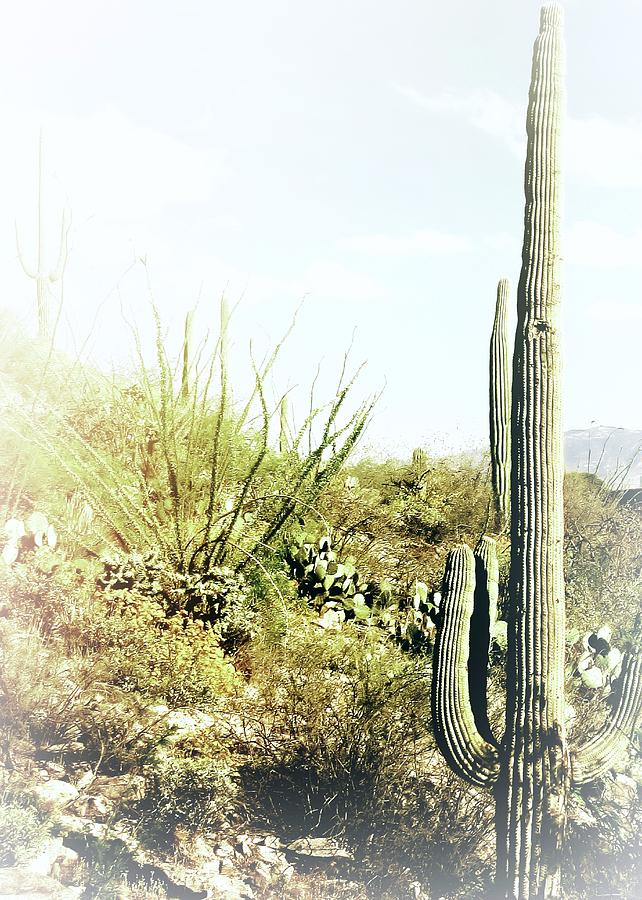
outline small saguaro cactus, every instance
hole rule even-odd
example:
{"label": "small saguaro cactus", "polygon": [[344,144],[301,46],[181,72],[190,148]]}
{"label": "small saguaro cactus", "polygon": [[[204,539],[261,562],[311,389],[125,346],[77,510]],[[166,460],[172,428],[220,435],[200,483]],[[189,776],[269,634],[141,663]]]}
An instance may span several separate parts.
{"label": "small saguaro cactus", "polygon": [[32,269],[28,266],[21,250],[16,222],[16,244],[18,258],[25,274],[36,282],[37,315],[38,319],[38,337],[42,339],[49,339],[51,332],[51,324],[49,314],[49,286],[63,277],[67,259],[67,242],[69,226],[66,210],[63,209],[58,259],[56,266],[52,271],[46,273],[44,223],[43,208],[44,204],[43,171],[43,137],[41,131],[39,139],[38,168],[37,248],[36,269]]}
{"label": "small saguaro cactus", "polygon": [[428,457],[425,451],[421,448],[415,448],[413,451],[409,474],[409,478],[407,482],[408,487],[422,499],[426,500],[428,484],[427,481],[429,472]]}
{"label": "small saguaro cactus", "polygon": [[465,545],[450,552],[446,565],[434,662],[433,712],[437,741],[449,763],[460,776],[479,786],[493,786],[496,802],[497,896],[514,900],[560,897],[561,848],[565,833],[570,783],[583,784],[608,771],[625,747],[642,708],[642,661],[636,653],[624,656],[620,678],[614,686],[611,717],[595,736],[572,750],[567,744],[564,687],[565,617],[563,559],[563,465],[560,387],[558,201],[560,189],[559,129],[562,112],[562,9],[555,3],[542,7],[539,34],[535,42],[527,124],[527,154],[525,176],[525,221],[522,266],[517,297],[518,318],[513,365],[511,441],[511,552],[507,615],[507,693],[505,731],[501,740],[493,736],[480,683],[485,677],[484,655],[487,651],[489,634],[479,635],[480,610],[492,609],[492,579],[485,574],[492,567],[493,544],[487,541],[478,549],[477,578],[474,554]]}
{"label": "small saguaro cactus", "polygon": [[421,448],[414,448],[412,455],[412,463],[411,463],[413,471],[420,477],[427,471],[427,456],[425,451]]}
{"label": "small saguaro cactus", "polygon": [[507,304],[509,296],[509,281],[504,278],[498,282],[495,316],[490,342],[489,365],[489,429],[493,496],[497,529],[502,532],[508,523],[510,489],[510,408],[511,402]]}

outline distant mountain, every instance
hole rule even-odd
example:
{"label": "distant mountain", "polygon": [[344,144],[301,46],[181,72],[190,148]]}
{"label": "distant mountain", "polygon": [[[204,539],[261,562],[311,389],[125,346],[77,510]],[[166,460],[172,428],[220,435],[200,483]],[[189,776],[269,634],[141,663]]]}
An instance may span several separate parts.
{"label": "distant mountain", "polygon": [[567,470],[596,473],[602,479],[611,481],[616,487],[642,487],[642,430],[629,430],[622,428],[597,426],[592,428],[566,431],[565,436],[565,464]]}

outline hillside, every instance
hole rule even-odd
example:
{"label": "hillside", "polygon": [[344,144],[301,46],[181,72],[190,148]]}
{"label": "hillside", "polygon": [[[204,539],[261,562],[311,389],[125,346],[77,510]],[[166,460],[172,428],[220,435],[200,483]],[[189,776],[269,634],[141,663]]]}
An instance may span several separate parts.
{"label": "hillside", "polygon": [[572,430],[565,432],[565,463],[568,471],[589,471],[598,475],[605,480],[613,480],[614,484],[624,487],[639,487],[642,483],[642,430],[635,430],[606,426],[597,426],[592,428]]}

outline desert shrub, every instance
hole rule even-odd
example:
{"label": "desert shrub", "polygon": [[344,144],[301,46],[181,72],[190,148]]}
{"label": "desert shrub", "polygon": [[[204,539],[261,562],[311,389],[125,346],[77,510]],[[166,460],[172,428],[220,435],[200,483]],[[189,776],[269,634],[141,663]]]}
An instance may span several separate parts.
{"label": "desert shrub", "polygon": [[172,706],[197,706],[215,703],[233,688],[236,676],[234,667],[225,657],[217,635],[207,624],[190,618],[186,613],[167,616],[159,605],[148,599],[129,594],[124,604],[112,608],[96,601],[87,623],[87,632],[96,653],[102,652],[111,654],[111,681],[129,692],[136,692],[152,701],[163,701]]}
{"label": "desert shrub", "polygon": [[243,576],[235,573],[228,566],[216,566],[203,573],[183,573],[169,566],[155,553],[143,554],[133,553],[104,556],[101,561],[103,569],[98,579],[98,585],[105,593],[107,603],[114,609],[123,608],[136,602],[134,598],[144,598],[159,607],[169,617],[185,615],[210,627],[226,650],[234,650],[252,636],[255,613]]}
{"label": "desert shrub", "polygon": [[636,510],[618,505],[617,499],[596,477],[580,473],[567,473],[565,480],[565,568],[568,622],[582,631],[590,630],[597,623],[609,624],[620,639],[632,639],[640,613],[640,600],[642,593],[642,515]]}
{"label": "desert shrub", "polygon": [[31,752],[39,758],[55,755],[74,761],[84,760],[100,765],[102,772],[119,772],[141,765],[168,733],[163,721],[143,698],[116,686],[111,681],[111,659],[102,655],[66,656],[59,644],[45,641],[35,631],[27,631],[11,620],[0,620],[0,719],[3,724],[3,751],[8,759],[17,748],[21,753]]}
{"label": "desert shrub", "polygon": [[429,458],[419,486],[413,467],[403,463],[362,461],[346,469],[348,477],[336,478],[320,498],[318,508],[333,528],[334,548],[340,557],[352,556],[363,578],[370,581],[390,580],[399,594],[412,594],[416,579],[425,582],[431,590],[439,590],[447,550],[452,544],[463,540],[474,544],[486,528],[490,498],[488,468],[484,460],[465,456]]}
{"label": "desert shrub", "polygon": [[348,827],[355,828],[372,814],[378,787],[411,760],[424,735],[423,718],[427,701],[425,676],[416,665],[367,629],[361,632],[351,627],[331,634],[302,623],[280,645],[256,643],[246,651],[253,681],[239,699],[237,714],[243,723],[234,734],[247,758],[245,779],[248,795],[271,821],[277,821],[287,830],[301,834],[309,830],[341,833]]}
{"label": "desert shrub", "polygon": [[237,799],[238,787],[234,767],[224,753],[219,752],[215,757],[199,755],[164,754],[145,770],[148,782],[147,800],[137,803],[136,815],[143,828],[146,842],[157,846],[171,847],[178,832],[201,833],[217,830],[233,810]]}
{"label": "desert shrub", "polygon": [[569,825],[564,856],[564,873],[569,895],[574,898],[608,896],[639,897],[642,884],[642,779],[616,773],[610,773],[595,783],[572,792],[569,810]]}
{"label": "desert shrub", "polygon": [[[268,408],[263,386],[277,355],[278,347],[255,372],[255,388],[241,412],[232,409],[226,359],[228,314],[221,304],[221,332],[212,353],[201,347],[197,362],[179,378],[174,361],[168,358],[157,312],[153,309],[157,350],[154,366],[147,365],[138,344],[140,370],[130,379],[88,378],[88,396],[78,401],[78,408],[41,402],[35,394],[28,413],[10,394],[0,413],[2,429],[18,435],[25,446],[50,459],[52,469],[90,503],[104,543],[117,552],[156,553],[178,573],[208,575],[213,568],[228,564],[239,571],[261,563],[261,558],[300,507],[309,507],[344,462],[364,430],[374,403],[368,400],[352,412],[345,412],[352,381],[346,381],[344,365],[335,397],[323,408],[313,410],[293,439],[288,453],[277,454],[270,450],[270,421],[275,411]],[[308,452],[302,451],[303,438],[309,436]]]}
{"label": "desert shrub", "polygon": [[430,662],[405,654],[375,630],[346,625],[341,631],[330,632],[302,623],[279,646],[255,644],[246,649],[253,678],[237,705],[237,721],[231,728],[242,763],[240,771],[247,816],[269,822],[269,827],[292,838],[302,835],[332,835],[345,841],[352,849],[375,896],[394,896],[412,877],[440,889],[455,888],[474,876],[481,885],[492,868],[492,796],[459,782],[440,757],[430,733]]}
{"label": "desert shrub", "polygon": [[51,831],[50,825],[36,809],[23,800],[6,798],[0,800],[0,867],[21,864],[35,856],[49,838]]}
{"label": "desert shrub", "polygon": [[[136,589],[95,589],[92,576],[96,568],[79,572],[75,563],[64,563],[47,573],[40,568],[33,553],[26,563],[0,569],[0,603],[5,602],[14,622],[38,640],[37,658],[46,659],[61,672],[76,668],[82,685],[89,686],[93,680],[132,695],[138,694],[142,702],[165,702],[171,705],[199,705],[218,702],[219,698],[233,688],[236,675],[233,665],[225,657],[221,642],[226,640],[229,646],[248,631],[252,611],[242,616],[248,605],[240,593],[237,579],[233,579],[235,601],[215,628],[181,608],[171,613],[161,585],[150,580],[141,582],[146,594]],[[231,579],[219,581],[222,592]]]}
{"label": "desert shrub", "polygon": [[69,649],[83,640],[83,615],[93,591],[92,565],[88,562],[79,570],[77,562],[69,563],[59,556],[52,567],[51,554],[44,552],[50,548],[42,547],[38,552],[25,554],[24,560],[7,567],[0,564],[0,605],[4,605],[12,617],[26,628],[35,630],[45,639],[61,639]]}

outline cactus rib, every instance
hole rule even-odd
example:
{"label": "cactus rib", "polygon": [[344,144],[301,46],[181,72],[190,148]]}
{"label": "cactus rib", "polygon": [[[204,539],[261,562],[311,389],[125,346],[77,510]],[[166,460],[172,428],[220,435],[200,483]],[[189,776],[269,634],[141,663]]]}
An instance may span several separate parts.
{"label": "cactus rib", "polygon": [[469,547],[463,544],[450,551],[447,560],[439,615],[441,622],[434,654],[433,718],[437,742],[452,768],[462,777],[476,785],[487,785],[496,782],[499,769],[498,751],[480,732],[477,726],[470,699],[468,675],[470,625],[475,599],[475,560]]}

